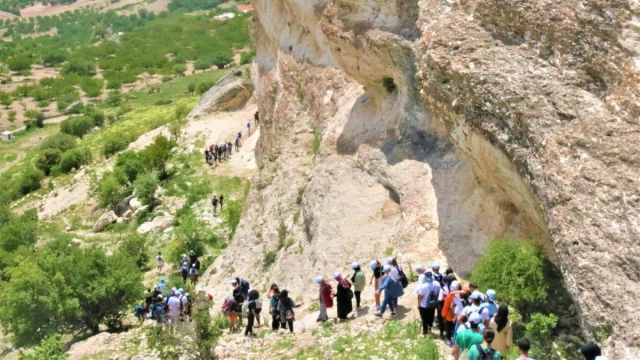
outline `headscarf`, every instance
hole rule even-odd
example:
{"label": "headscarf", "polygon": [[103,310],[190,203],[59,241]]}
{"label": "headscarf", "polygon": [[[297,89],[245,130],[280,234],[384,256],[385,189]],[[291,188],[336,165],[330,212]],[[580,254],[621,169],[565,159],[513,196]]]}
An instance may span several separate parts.
{"label": "headscarf", "polygon": [[581,347],[580,351],[584,357],[588,360],[594,360],[597,356],[601,356],[601,350],[598,345],[592,342],[589,343]]}
{"label": "headscarf", "polygon": [[350,284],[340,275],[342,274],[334,274],[334,279],[338,281],[341,286],[345,288],[349,288],[350,286]]}
{"label": "headscarf", "polygon": [[394,267],[395,268],[392,268],[389,275],[392,281],[396,282],[400,280],[400,275],[398,269]]}
{"label": "headscarf", "polygon": [[499,332],[503,330],[507,325],[508,323],[508,319],[509,311],[508,306],[507,306],[503,304],[498,309],[495,319],[495,321],[497,325],[497,331]]}

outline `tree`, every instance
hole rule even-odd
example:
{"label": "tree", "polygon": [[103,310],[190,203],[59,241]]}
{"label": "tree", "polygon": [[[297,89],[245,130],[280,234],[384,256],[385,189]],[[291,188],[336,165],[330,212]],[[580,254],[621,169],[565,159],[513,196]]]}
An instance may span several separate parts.
{"label": "tree", "polygon": [[130,235],[122,241],[119,249],[123,253],[128,254],[135,260],[136,264],[139,269],[143,270],[147,269],[150,260],[145,237],[135,233]]}
{"label": "tree", "polygon": [[103,155],[108,158],[117,153],[121,151],[126,149],[130,141],[127,137],[116,134],[112,134],[105,139],[103,147]]}
{"label": "tree", "polygon": [[44,121],[45,117],[43,113],[37,110],[33,109],[30,109],[25,112],[25,115],[29,121],[29,123],[27,123],[27,128],[33,127],[34,126],[40,128],[44,127]]}
{"label": "tree", "polygon": [[187,69],[186,65],[182,64],[175,64],[173,68],[173,72],[174,74],[179,76],[183,76]]}
{"label": "tree", "polygon": [[43,141],[43,142],[40,146],[40,150],[51,149],[56,149],[62,152],[66,152],[66,151],[77,147],[77,143],[76,139],[72,136],[67,134],[62,133],[58,133],[52,136]]}
{"label": "tree", "polygon": [[134,183],[135,195],[140,200],[142,204],[149,206],[149,209],[152,209],[155,203],[155,193],[158,187],[159,183],[156,177],[151,175],[147,173],[145,173],[138,176]]}
{"label": "tree", "polygon": [[41,182],[45,176],[44,172],[38,169],[32,168],[27,168],[22,172],[19,184],[19,191],[25,195],[33,191],[37,190],[41,188]]}
{"label": "tree", "polygon": [[129,183],[133,184],[137,178],[139,174],[144,173],[148,167],[144,157],[143,157],[141,153],[132,151],[126,151],[118,155],[116,162],[116,168],[121,170],[125,178]]}
{"label": "tree", "polygon": [[180,119],[177,119],[172,121],[168,124],[168,128],[171,135],[171,139],[176,142],[179,140],[185,121]]}
{"label": "tree", "polygon": [[50,148],[42,150],[36,160],[36,167],[44,172],[45,175],[50,175],[52,166],[59,164],[62,154],[61,150]]}
{"label": "tree", "polygon": [[81,116],[77,117],[71,117],[63,121],[60,126],[60,131],[66,134],[73,135],[82,139],[86,134],[90,132],[94,125],[93,119],[89,117],[85,116]]}
{"label": "tree", "polygon": [[69,150],[62,154],[60,161],[60,169],[66,173],[70,172],[74,169],[78,169],[82,166],[90,163],[92,158],[91,153],[88,149],[75,148],[75,149]]}
{"label": "tree", "polygon": [[162,179],[165,179],[169,177],[167,166],[171,154],[171,150],[176,146],[175,142],[161,135],[160,135],[155,138],[154,142],[145,148],[142,153],[144,157],[152,168],[158,170]]}
{"label": "tree", "polygon": [[199,59],[195,61],[194,65],[194,69],[197,70],[205,70],[211,68],[213,65],[213,61],[212,59],[208,59],[204,58],[206,59]]}
{"label": "tree", "polygon": [[126,180],[116,172],[108,172],[104,174],[99,183],[98,190],[98,196],[99,202],[102,207],[108,207],[113,208],[119,204],[130,192],[130,189],[125,185]]}
{"label": "tree", "polygon": [[185,254],[193,250],[197,256],[201,256],[205,254],[207,244],[216,242],[215,234],[207,226],[197,219],[191,214],[188,214],[182,217],[180,224],[181,225],[176,228],[177,240],[170,244],[168,251],[168,259],[173,262],[179,267],[181,259],[181,254]]}
{"label": "tree", "polygon": [[233,62],[233,55],[232,53],[229,49],[228,51],[220,51],[215,54],[214,55],[212,59],[213,64],[219,69],[223,69],[224,67],[232,62]]}
{"label": "tree", "polygon": [[214,86],[214,83],[210,82],[199,82],[197,86],[197,93],[200,95],[202,95],[208,91],[209,91],[210,88]]}
{"label": "tree", "polygon": [[196,84],[194,83],[189,83],[187,89],[187,93],[189,94],[193,94],[195,92],[196,88]]}

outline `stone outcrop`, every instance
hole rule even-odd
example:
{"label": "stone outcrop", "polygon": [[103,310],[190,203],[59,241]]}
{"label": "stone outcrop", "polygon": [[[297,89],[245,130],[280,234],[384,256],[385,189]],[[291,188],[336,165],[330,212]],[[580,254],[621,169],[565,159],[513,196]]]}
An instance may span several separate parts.
{"label": "stone outcrop", "polygon": [[258,53],[253,76],[261,119],[261,133],[255,154],[259,167],[236,237],[216,263],[208,282],[215,291],[224,291],[227,277],[244,276],[263,286],[275,281],[297,291],[312,292],[314,275],[345,271],[351,261],[367,262],[393,252],[406,264],[439,260],[463,274],[470,271],[492,237],[509,236],[536,240],[561,269],[587,336],[604,335],[609,358],[628,359],[640,357],[640,331],[634,322],[619,321],[621,315],[632,320],[640,316],[635,300],[640,291],[640,234],[639,151],[638,56],[640,45],[636,21],[640,6],[633,1],[575,1],[423,0],[416,2],[371,0],[251,1],[256,10],[251,29]]}
{"label": "stone outcrop", "polygon": [[243,72],[239,70],[233,70],[218,80],[214,86],[202,96],[195,108],[190,112],[189,117],[192,118],[200,115],[217,111],[229,111],[236,110],[242,107],[251,96],[254,90],[254,86],[252,82],[244,77]]}
{"label": "stone outcrop", "polygon": [[168,215],[163,216],[156,216],[153,220],[140,225],[137,230],[138,233],[143,234],[155,232],[162,232],[168,229],[172,226],[175,217]]}
{"label": "stone outcrop", "polygon": [[115,212],[111,210],[106,212],[100,216],[100,217],[95,224],[93,228],[94,233],[95,232],[99,232],[103,231],[107,227],[117,221],[118,217]]}

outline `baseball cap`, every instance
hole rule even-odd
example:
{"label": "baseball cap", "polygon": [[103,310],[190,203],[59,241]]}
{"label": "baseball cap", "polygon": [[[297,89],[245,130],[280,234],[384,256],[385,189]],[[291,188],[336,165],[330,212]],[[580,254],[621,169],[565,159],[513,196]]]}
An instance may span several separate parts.
{"label": "baseball cap", "polygon": [[436,262],[437,263],[433,263],[431,266],[431,268],[435,270],[439,270],[440,269],[440,265]]}
{"label": "baseball cap", "polygon": [[235,285],[237,284],[237,280],[234,279],[230,281],[230,284]]}
{"label": "baseball cap", "polygon": [[497,301],[496,300],[496,294],[495,290],[491,289],[488,289],[486,293],[487,297],[493,302]]}
{"label": "baseball cap", "polygon": [[378,264],[377,260],[372,260],[372,261],[370,265],[371,270],[375,270],[377,267],[377,262]]}
{"label": "baseball cap", "polygon": [[388,265],[385,265],[382,270],[382,273],[385,273],[390,271],[391,269],[392,268]]}
{"label": "baseball cap", "polygon": [[482,293],[476,290],[475,292],[474,290],[470,297],[472,299],[482,299],[483,297]]}
{"label": "baseball cap", "polygon": [[482,320],[481,316],[478,313],[474,312],[469,315],[469,322],[473,324],[479,324]]}
{"label": "baseball cap", "polygon": [[356,262],[354,262],[353,264],[352,262],[351,269],[355,269],[361,266]]}
{"label": "baseball cap", "polygon": [[414,269],[415,272],[420,273],[424,273],[425,270],[424,266],[420,265],[416,265]]}
{"label": "baseball cap", "polygon": [[324,280],[324,277],[322,276],[317,276],[314,281],[315,284],[318,284]]}
{"label": "baseball cap", "polygon": [[431,271],[426,271],[424,274],[428,281],[433,281],[433,275]]}
{"label": "baseball cap", "polygon": [[393,261],[394,260],[393,257],[389,257],[388,259],[387,257],[386,264],[391,264]]}

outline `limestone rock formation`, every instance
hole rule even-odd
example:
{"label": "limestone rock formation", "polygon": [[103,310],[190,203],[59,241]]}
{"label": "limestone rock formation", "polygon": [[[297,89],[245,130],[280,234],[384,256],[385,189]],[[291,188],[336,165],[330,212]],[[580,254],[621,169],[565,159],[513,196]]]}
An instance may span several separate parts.
{"label": "limestone rock formation", "polygon": [[204,114],[216,111],[229,111],[239,109],[250,98],[254,88],[253,84],[245,79],[241,70],[233,70],[224,76],[208,91],[204,94],[194,109],[190,112],[189,117],[195,117]]}
{"label": "limestone rock formation", "polygon": [[117,221],[118,217],[114,211],[108,211],[101,215],[100,217],[95,224],[93,228],[93,232],[98,232],[102,231],[108,226],[111,224],[115,223]]}
{"label": "limestone rock formation", "polygon": [[223,293],[231,276],[244,276],[262,285],[277,281],[296,291],[312,292],[314,275],[345,271],[351,261],[367,262],[394,252],[404,264],[440,260],[463,274],[470,270],[492,237],[506,235],[537,240],[562,270],[588,337],[605,333],[608,357],[625,360],[640,357],[640,330],[633,321],[625,322],[620,318],[637,319],[640,314],[635,302],[640,290],[640,192],[640,166],[639,39],[636,22],[640,7],[636,1],[454,0],[387,1],[381,0],[251,0],[256,10],[251,28],[257,51],[254,80],[261,119],[260,137],[255,154],[259,167],[236,237],[210,271],[209,287]]}
{"label": "limestone rock formation", "polygon": [[137,230],[138,233],[143,234],[154,232],[162,232],[166,230],[172,226],[175,217],[168,215],[163,216],[159,216],[155,217],[152,221],[147,222],[141,225]]}

